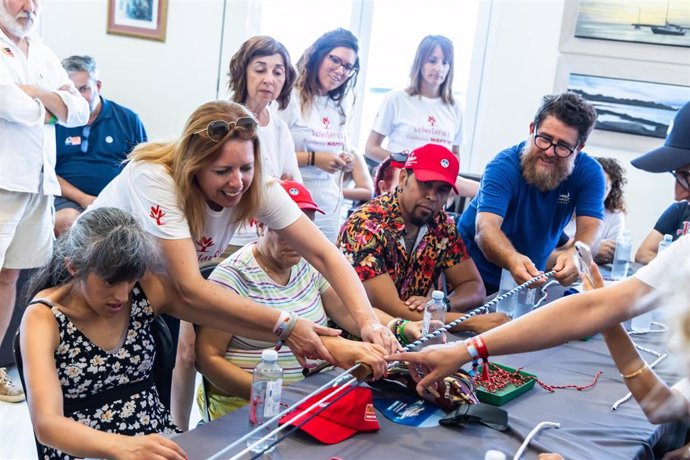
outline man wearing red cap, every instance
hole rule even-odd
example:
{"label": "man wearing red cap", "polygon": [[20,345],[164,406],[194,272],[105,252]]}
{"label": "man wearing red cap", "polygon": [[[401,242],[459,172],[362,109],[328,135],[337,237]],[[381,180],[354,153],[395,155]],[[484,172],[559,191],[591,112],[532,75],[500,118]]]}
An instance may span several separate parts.
{"label": "man wearing red cap", "polygon": [[[602,169],[596,160],[581,151],[596,120],[596,113],[592,105],[574,92],[545,96],[530,126],[528,139],[499,153],[487,166],[483,174],[478,194],[460,218],[458,228],[471,256],[477,265],[488,293],[497,291],[502,269],[509,271],[516,282],[521,284],[537,275],[546,268],[547,259],[556,246],[562,232],[575,212],[576,226],[575,240],[592,246],[602,224],[605,183]],[[575,282],[579,276],[574,246],[570,246],[559,255],[553,268],[556,272],[555,277],[563,286]]]}
{"label": "man wearing red cap", "polygon": [[[395,191],[379,196],[355,211],[345,223],[338,238],[338,245],[355,269],[363,283],[372,304],[393,316],[419,320],[429,293],[443,273],[452,291],[448,297],[451,311],[462,312],[483,303],[485,291],[476,266],[469,256],[452,220],[442,209],[452,189],[457,193],[455,183],[460,163],[451,151],[441,145],[427,144],[411,152],[400,174],[400,184]],[[464,330],[483,331],[502,323],[507,319],[502,313],[472,317],[459,325]],[[447,318],[450,322],[461,315],[450,313]]]}

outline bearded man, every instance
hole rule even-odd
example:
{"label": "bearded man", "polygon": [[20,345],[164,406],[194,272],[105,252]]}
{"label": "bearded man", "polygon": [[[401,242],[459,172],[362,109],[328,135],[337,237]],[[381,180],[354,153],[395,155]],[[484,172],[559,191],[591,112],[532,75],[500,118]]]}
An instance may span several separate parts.
{"label": "bearded man", "polygon": [[[0,343],[6,333],[15,303],[17,281],[20,269],[40,267],[48,261],[52,253],[53,231],[53,195],[60,195],[60,189],[54,169],[56,158],[54,123],[59,123],[65,126],[78,126],[86,123],[89,115],[89,105],[79,94],[55,55],[33,33],[40,5],[38,0],[0,0]],[[4,370],[0,367],[0,401],[16,402],[24,399],[24,393],[12,384]]]}
{"label": "bearded man", "polygon": [[[545,96],[529,129],[530,136],[526,141],[502,151],[488,164],[482,178],[478,194],[460,218],[458,229],[481,274],[488,294],[498,291],[502,268],[508,270],[518,285],[539,274],[545,267],[549,254],[556,248],[560,234],[576,212],[576,240],[591,246],[596,237],[603,218],[605,182],[602,169],[596,160],[581,151],[596,120],[596,113],[592,105],[574,93]],[[555,277],[562,285],[569,285],[579,278],[574,246],[560,252],[553,268],[556,272]]]}

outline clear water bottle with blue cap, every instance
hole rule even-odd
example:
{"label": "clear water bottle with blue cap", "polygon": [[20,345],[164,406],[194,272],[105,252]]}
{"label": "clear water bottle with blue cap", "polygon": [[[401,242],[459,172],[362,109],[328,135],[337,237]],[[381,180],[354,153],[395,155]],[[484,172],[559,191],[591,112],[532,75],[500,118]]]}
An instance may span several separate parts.
{"label": "clear water bottle with blue cap", "polygon": [[255,368],[253,374],[249,407],[249,429],[253,430],[258,427],[262,428],[246,440],[248,448],[259,440],[263,440],[251,449],[254,453],[269,452],[273,451],[274,447],[264,450],[278,439],[275,434],[269,437],[265,436],[277,428],[278,421],[269,424],[265,422],[278,414],[280,410],[283,376],[283,369],[277,364],[278,352],[272,349],[267,349],[262,351],[262,360]]}
{"label": "clear water bottle with blue cap", "polygon": [[[432,298],[426,303],[423,318],[423,327],[422,334],[425,335],[438,329],[445,324],[446,312],[446,305],[444,301],[444,293],[441,291],[432,291]],[[441,335],[432,339],[427,342],[429,344],[434,344],[445,343],[446,341],[445,333],[442,333]]]}
{"label": "clear water bottle with blue cap", "polygon": [[612,280],[621,280],[627,277],[632,249],[632,241],[630,229],[625,229],[617,241],[612,270],[611,273]]}

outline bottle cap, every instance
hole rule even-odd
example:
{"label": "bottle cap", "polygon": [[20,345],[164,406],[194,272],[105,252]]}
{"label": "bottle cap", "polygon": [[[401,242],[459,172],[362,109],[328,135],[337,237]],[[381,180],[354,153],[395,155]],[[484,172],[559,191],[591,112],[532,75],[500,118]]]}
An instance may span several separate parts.
{"label": "bottle cap", "polygon": [[506,456],[503,452],[496,450],[488,450],[485,454],[484,460],[506,460]]}
{"label": "bottle cap", "polygon": [[262,360],[266,361],[273,362],[277,361],[278,357],[278,354],[276,350],[272,349],[266,349],[262,351]]}
{"label": "bottle cap", "polygon": [[663,238],[664,241],[671,242],[673,238],[673,236],[669,234],[665,234]]}
{"label": "bottle cap", "polygon": [[444,295],[443,291],[434,290],[432,293],[432,299],[437,300],[443,300],[444,296]]}

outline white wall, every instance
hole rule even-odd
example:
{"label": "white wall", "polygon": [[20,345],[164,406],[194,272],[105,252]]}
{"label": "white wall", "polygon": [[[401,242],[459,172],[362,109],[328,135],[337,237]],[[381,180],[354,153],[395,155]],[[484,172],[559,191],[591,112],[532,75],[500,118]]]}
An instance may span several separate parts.
{"label": "white wall", "polygon": [[[589,65],[588,71],[595,75],[616,76],[644,79],[651,75],[651,81],[673,82],[690,86],[690,49],[667,50],[667,47],[588,40],[576,47],[568,41],[566,49],[579,53],[558,53],[562,34],[565,40],[570,37],[577,5],[577,0],[492,0],[484,66],[481,76],[473,81],[469,91],[479,91],[477,119],[469,167],[471,172],[480,173],[495,154],[528,136],[528,127],[543,95],[565,88],[562,73],[576,65]],[[619,159],[626,169],[629,182],[625,192],[628,205],[627,227],[632,231],[634,249],[638,246],[650,231],[659,216],[673,200],[673,178],[668,174],[652,174],[638,170],[630,164],[630,160],[664,143],[661,139],[602,132],[594,130],[584,150],[595,156],[609,156]],[[634,62],[629,59],[647,59],[647,62]],[[617,56],[626,60],[616,59],[609,56]]]}
{"label": "white wall", "polygon": [[[230,56],[256,26],[260,2],[251,0],[169,0],[167,35],[165,43],[106,34],[107,0],[46,0],[42,29],[44,39],[60,58],[73,54],[92,54],[100,65],[105,95],[137,111],[142,118],[152,139],[174,138],[178,135],[187,117],[200,103],[217,98],[216,88],[220,84],[220,97],[225,97],[226,69]],[[496,153],[526,137],[529,123],[543,95],[554,91],[559,85],[559,45],[565,13],[566,23],[572,14],[574,0],[486,0],[481,13],[490,15],[486,40],[477,44],[478,50],[487,50],[483,60],[475,59],[478,71],[471,81],[469,111],[476,107],[476,115],[469,114],[467,121],[477,120],[469,157],[463,156],[463,169],[479,173]],[[635,136],[610,136],[595,132],[586,148],[590,154],[613,156],[623,161],[628,171],[629,184],[626,192],[630,210],[628,222],[636,245],[640,243],[661,213],[672,202],[672,177],[641,172],[630,166],[628,161],[663,141]],[[671,69],[682,74],[673,78],[690,81],[690,58]],[[617,46],[604,41],[590,40],[593,54]]]}
{"label": "white wall", "polygon": [[52,0],[44,2],[42,37],[60,59],[73,54],[89,54],[97,60],[103,85],[103,95],[132,109],[139,114],[152,140],[176,138],[190,113],[202,103],[216,98],[216,89],[223,17],[223,0],[172,0],[168,8],[167,39],[163,42],[106,34],[107,16],[107,2],[103,0]]}

